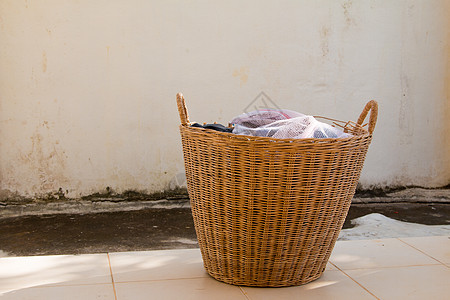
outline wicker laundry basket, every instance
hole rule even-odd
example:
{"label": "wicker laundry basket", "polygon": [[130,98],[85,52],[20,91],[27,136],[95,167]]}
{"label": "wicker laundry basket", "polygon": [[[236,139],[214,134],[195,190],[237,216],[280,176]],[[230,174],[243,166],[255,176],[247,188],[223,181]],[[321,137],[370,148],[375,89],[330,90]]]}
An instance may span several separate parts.
{"label": "wicker laundry basket", "polygon": [[[209,274],[217,280],[236,285],[276,287],[305,284],[320,277],[324,271],[332,250],[342,227],[358,182],[377,118],[377,102],[371,100],[365,107],[356,124],[347,122],[345,128],[353,137],[342,139],[278,139],[237,135],[190,126],[186,105],[182,94],[177,94],[177,101],[181,122],[180,128],[188,189],[196,232],[205,268]],[[368,130],[361,125],[370,110]]]}

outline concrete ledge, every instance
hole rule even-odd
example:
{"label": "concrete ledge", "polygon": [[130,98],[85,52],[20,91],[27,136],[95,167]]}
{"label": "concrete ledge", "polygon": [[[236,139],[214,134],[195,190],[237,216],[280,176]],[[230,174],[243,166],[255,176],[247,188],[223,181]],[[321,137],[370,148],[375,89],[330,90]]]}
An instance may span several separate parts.
{"label": "concrete ledge", "polygon": [[69,200],[47,203],[35,203],[19,205],[12,205],[0,206],[0,218],[6,218],[22,216],[37,215],[62,214],[83,214],[118,211],[128,211],[139,210],[149,208],[162,208],[166,209],[179,208],[190,208],[189,199],[185,199],[169,200],[165,199],[161,200],[145,201],[112,201],[105,199],[101,201]]}
{"label": "concrete ledge", "polygon": [[381,196],[370,196],[362,197],[356,194],[351,203],[450,203],[450,189],[446,188],[438,189],[410,188],[407,189],[399,190],[398,191],[388,192]]}
{"label": "concrete ledge", "polygon": [[[173,199],[151,200],[129,200],[126,198],[119,198],[99,197],[94,200],[73,200],[67,199],[51,202],[39,202],[23,204],[5,205],[0,205],[0,218],[5,218],[32,215],[65,214],[82,214],[119,211],[130,211],[151,208],[162,208],[166,209],[177,208],[190,208],[189,198]],[[376,196],[370,197],[359,197],[357,194],[352,201],[352,204],[393,203],[437,203],[450,204],[450,189],[433,189],[412,188],[388,193],[381,197]]]}

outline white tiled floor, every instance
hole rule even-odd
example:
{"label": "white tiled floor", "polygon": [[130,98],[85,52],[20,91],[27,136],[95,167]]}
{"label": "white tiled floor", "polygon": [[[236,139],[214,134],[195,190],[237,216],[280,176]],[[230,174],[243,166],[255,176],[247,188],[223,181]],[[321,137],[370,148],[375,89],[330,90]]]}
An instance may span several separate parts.
{"label": "white tiled floor", "polygon": [[302,286],[282,288],[255,288],[234,286],[219,282],[208,276],[203,267],[199,249],[114,253],[79,255],[20,257],[0,257],[0,299],[110,299],[129,300],[151,299],[336,299],[449,299],[450,291],[450,236],[431,237],[350,241],[337,242],[326,271],[320,279]]}

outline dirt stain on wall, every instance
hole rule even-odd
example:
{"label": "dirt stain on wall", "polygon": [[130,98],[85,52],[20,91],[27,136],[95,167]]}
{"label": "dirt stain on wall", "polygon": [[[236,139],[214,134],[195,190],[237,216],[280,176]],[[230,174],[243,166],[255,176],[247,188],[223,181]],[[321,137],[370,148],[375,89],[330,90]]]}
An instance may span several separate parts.
{"label": "dirt stain on wall", "polygon": [[[450,31],[447,29],[447,34],[445,38],[445,48],[446,57],[444,56],[446,68],[444,82],[444,94],[445,96],[443,108],[443,116],[442,137],[444,137],[442,147],[440,147],[444,153],[444,162],[446,166],[445,175],[443,175],[447,177],[447,181],[450,185]],[[450,16],[450,1],[444,1],[443,9],[445,13],[446,19],[446,25],[442,28],[450,28],[450,18],[447,17]]]}
{"label": "dirt stain on wall", "polygon": [[329,51],[329,45],[328,41],[330,32],[330,28],[323,26],[321,30],[320,29],[321,44],[322,56],[324,57],[328,55]]}
{"label": "dirt stain on wall", "polygon": [[42,55],[42,70],[44,74],[47,70],[47,55],[45,51],[44,51]]}
{"label": "dirt stain on wall", "polygon": [[413,141],[414,127],[414,108],[410,98],[409,92],[410,88],[410,81],[408,76],[402,67],[401,74],[401,92],[400,99],[399,122],[399,127],[402,131],[402,135],[400,138],[400,143],[405,144],[409,144]]}
{"label": "dirt stain on wall", "polygon": [[246,83],[247,83],[248,79],[248,71],[249,71],[247,67],[242,67],[239,69],[235,69],[233,72],[232,76],[234,77],[238,77],[240,80],[240,86],[241,86]]}
{"label": "dirt stain on wall", "polygon": [[107,63],[109,63],[110,57],[110,46],[106,46],[106,55]]}
{"label": "dirt stain on wall", "polygon": [[27,152],[21,154],[21,160],[29,166],[33,178],[30,182],[30,193],[38,195],[49,191],[58,190],[63,185],[67,184],[68,180],[64,174],[66,166],[66,162],[67,156],[64,150],[60,147],[59,142],[53,135],[51,125],[48,121],[42,121],[37,127],[34,133],[30,138],[31,142],[31,149]]}
{"label": "dirt stain on wall", "polygon": [[343,12],[344,10],[345,21],[347,25],[348,26],[349,26],[355,23],[355,21],[352,15],[351,14],[351,9],[353,4],[351,0],[348,0],[350,1],[346,1],[343,5],[342,3]]}

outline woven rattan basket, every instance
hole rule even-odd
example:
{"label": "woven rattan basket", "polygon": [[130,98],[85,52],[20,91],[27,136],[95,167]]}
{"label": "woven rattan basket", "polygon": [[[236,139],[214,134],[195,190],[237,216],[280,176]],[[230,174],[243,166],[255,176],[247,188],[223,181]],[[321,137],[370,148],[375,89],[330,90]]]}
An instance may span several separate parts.
{"label": "woven rattan basket", "polygon": [[[304,284],[321,277],[348,212],[372,136],[377,117],[377,103],[373,100],[368,103],[356,123],[346,122],[345,130],[354,136],[343,139],[278,139],[237,135],[190,126],[186,105],[182,94],[177,94],[177,102],[181,120],[180,128],[188,189],[196,232],[205,268],[209,274],[217,280],[236,285],[278,287]],[[370,110],[369,126],[367,130],[361,125]]]}

